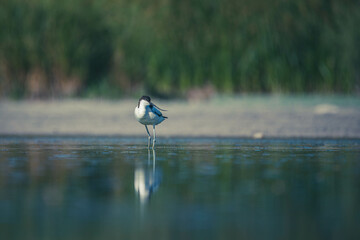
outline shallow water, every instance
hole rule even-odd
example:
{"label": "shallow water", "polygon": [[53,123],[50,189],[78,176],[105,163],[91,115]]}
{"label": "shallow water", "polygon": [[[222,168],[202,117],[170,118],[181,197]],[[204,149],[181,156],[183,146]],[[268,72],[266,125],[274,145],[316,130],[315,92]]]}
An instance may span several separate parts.
{"label": "shallow water", "polygon": [[147,150],[146,138],[84,137],[0,137],[0,239],[360,239],[360,140],[268,140],[196,138],[159,138],[156,150]]}

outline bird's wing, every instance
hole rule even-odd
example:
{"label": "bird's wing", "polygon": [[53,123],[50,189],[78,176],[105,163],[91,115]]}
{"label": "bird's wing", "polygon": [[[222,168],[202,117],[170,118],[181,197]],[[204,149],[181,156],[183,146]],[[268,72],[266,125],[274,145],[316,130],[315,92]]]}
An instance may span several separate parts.
{"label": "bird's wing", "polygon": [[151,102],[150,107],[151,111],[157,115],[160,116],[162,116],[162,114],[160,110],[153,104]]}

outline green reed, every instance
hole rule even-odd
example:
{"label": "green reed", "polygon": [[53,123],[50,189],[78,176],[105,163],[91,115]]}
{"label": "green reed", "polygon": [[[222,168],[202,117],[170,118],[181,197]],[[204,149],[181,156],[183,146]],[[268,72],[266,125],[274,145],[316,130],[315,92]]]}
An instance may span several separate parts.
{"label": "green reed", "polygon": [[191,0],[156,0],[151,2],[144,0],[83,0],[73,1],[27,0],[1,0],[0,5],[0,95],[7,97],[114,96],[127,95],[145,91],[159,96],[182,95],[190,89],[210,84],[219,92],[229,93],[250,92],[331,92],[352,93],[359,91],[360,61],[360,9],[359,2],[354,0],[276,0],[271,2],[259,0],[225,0],[219,1]]}

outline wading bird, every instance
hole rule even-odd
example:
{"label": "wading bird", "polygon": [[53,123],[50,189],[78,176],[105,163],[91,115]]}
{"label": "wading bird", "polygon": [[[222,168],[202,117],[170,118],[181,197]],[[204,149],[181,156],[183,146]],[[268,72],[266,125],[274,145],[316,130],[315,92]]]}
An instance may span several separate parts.
{"label": "wading bird", "polygon": [[139,100],[134,112],[135,116],[135,117],[141,124],[145,125],[146,130],[148,135],[148,148],[150,148],[151,140],[151,136],[147,127],[147,125],[152,125],[153,127],[153,149],[155,146],[156,138],[155,127],[158,123],[159,124],[164,121],[167,117],[163,116],[160,110],[165,111],[167,111],[158,107],[154,104],[151,101],[150,97],[148,96],[142,96]]}

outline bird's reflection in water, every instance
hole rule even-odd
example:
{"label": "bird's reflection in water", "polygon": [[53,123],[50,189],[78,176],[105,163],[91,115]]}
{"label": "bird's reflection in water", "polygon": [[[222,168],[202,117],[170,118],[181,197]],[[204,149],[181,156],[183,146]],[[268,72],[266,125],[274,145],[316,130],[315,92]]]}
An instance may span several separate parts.
{"label": "bird's reflection in water", "polygon": [[148,160],[146,164],[142,161],[139,161],[136,163],[134,175],[134,188],[136,193],[139,198],[142,205],[146,204],[150,199],[152,195],[158,188],[160,184],[161,178],[160,174],[156,172],[156,152],[153,148],[152,153],[153,157],[151,162],[151,156],[150,149],[148,149]]}

